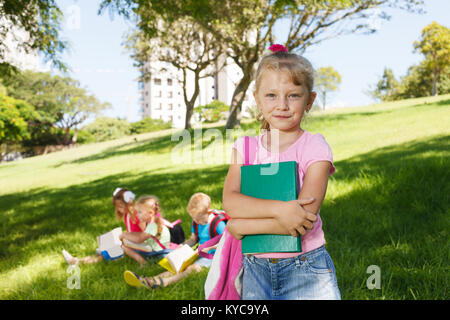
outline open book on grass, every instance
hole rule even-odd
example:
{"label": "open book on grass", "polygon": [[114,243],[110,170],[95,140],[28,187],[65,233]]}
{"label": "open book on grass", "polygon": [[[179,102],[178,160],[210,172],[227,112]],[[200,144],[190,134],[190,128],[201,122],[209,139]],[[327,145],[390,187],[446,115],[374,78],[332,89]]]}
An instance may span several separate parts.
{"label": "open book on grass", "polygon": [[193,250],[188,244],[184,244],[168,254],[165,258],[160,261],[159,264],[166,269],[174,274],[184,271],[189,265],[193,264],[198,257],[198,250]]}
{"label": "open book on grass", "polygon": [[97,237],[98,246],[98,250],[99,250],[106,260],[114,260],[123,256],[124,253],[121,247],[122,243],[119,238],[122,233],[122,229],[119,227],[114,229],[107,233],[101,235]]}
{"label": "open book on grass", "polygon": [[123,244],[127,247],[141,251],[145,252],[149,252],[153,251],[152,248],[152,247],[145,243],[136,243],[127,239],[124,238],[123,240]]}

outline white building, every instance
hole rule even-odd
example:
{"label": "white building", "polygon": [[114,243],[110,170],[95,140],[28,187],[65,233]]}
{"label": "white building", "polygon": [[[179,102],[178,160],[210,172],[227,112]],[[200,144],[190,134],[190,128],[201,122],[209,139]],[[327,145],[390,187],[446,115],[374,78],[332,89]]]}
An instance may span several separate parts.
{"label": "white building", "polygon": [[[178,128],[184,128],[185,122],[186,108],[183,95],[182,80],[182,75],[180,70],[178,70],[169,63],[153,62],[149,62],[143,67],[150,71],[150,77],[147,81],[138,83],[139,88],[141,95],[140,101],[142,118],[149,117],[153,119],[160,119],[166,122],[171,122],[173,127]],[[236,85],[242,75],[241,71],[235,64],[231,62],[214,76],[200,79],[200,90],[199,95],[195,103],[195,106],[210,104],[213,100],[219,100],[230,106],[233,93]],[[251,86],[248,91],[242,107],[242,116],[249,116],[247,109],[255,104],[253,99]],[[189,98],[194,89],[194,79],[193,74],[188,74],[187,89]],[[190,122],[194,124],[198,121],[194,114]]]}

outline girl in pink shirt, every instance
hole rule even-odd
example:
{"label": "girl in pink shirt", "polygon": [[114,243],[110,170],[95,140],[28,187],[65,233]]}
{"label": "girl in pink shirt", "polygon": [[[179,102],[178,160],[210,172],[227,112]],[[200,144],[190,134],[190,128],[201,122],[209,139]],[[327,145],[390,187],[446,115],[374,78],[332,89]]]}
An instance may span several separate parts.
{"label": "girl in pink shirt", "polygon": [[143,232],[146,227],[146,223],[140,221],[137,215],[137,210],[135,209],[135,205],[134,201],[135,197],[132,192],[125,188],[118,188],[114,191],[112,200],[115,210],[115,214],[118,220],[124,219],[125,226],[127,232]]}
{"label": "girl in pink shirt", "polygon": [[[140,232],[144,231],[146,227],[146,223],[139,220],[137,216],[137,211],[135,208],[135,202],[134,204],[135,195],[129,190],[125,188],[116,188],[113,193],[112,202],[115,210],[115,214],[118,220],[124,219],[125,226],[127,232]],[[100,252],[96,252],[96,255],[89,256],[81,258],[77,258],[72,256],[68,251],[64,250],[62,252],[63,256],[67,263],[72,264],[78,263],[81,264],[91,264],[101,262],[104,258]]]}
{"label": "girl in pink shirt", "polygon": [[223,206],[231,218],[226,227],[237,240],[248,234],[289,234],[293,236],[302,235],[302,252],[290,253],[273,253],[254,255],[244,255],[242,286],[242,299],[340,299],[334,265],[328,253],[324,247],[325,241],[320,214],[320,207],[325,196],[329,175],[335,171],[331,149],[321,134],[312,134],[303,130],[300,125],[305,112],[309,112],[316,96],[313,87],[313,68],[305,58],[288,52],[283,46],[278,45],[276,51],[262,58],[256,74],[254,95],[260,114],[264,131],[260,136],[250,138],[254,147],[250,149],[251,164],[259,164],[292,161],[298,162],[300,186],[299,200],[288,201],[266,200],[254,198],[240,193],[240,167],[244,162],[244,137],[238,139],[233,148],[233,161],[230,167],[225,181],[223,193]]}

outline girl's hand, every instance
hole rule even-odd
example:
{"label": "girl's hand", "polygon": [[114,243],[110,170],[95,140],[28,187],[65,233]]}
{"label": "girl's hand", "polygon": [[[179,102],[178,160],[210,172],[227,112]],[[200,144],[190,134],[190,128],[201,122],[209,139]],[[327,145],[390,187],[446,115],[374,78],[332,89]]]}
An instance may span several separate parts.
{"label": "girl's hand", "polygon": [[285,228],[286,228],[291,235],[295,237],[299,235],[297,234],[305,235],[307,229],[312,230],[314,226],[313,222],[317,221],[317,217],[316,214],[307,211],[301,206],[304,205],[309,204],[315,201],[313,197],[308,199],[293,200],[285,202],[281,202],[275,213],[277,221]]}
{"label": "girl's hand", "polygon": [[211,250],[213,250],[217,248],[217,245],[215,245],[208,247],[204,248],[201,250],[203,253],[207,253]]}

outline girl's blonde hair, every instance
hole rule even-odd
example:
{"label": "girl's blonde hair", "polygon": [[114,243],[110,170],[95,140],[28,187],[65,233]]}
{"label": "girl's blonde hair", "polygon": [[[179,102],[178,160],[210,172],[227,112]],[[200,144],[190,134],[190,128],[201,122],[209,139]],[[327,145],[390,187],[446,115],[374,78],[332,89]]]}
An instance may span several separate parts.
{"label": "girl's blonde hair", "polygon": [[142,196],[137,200],[136,204],[138,205],[142,205],[148,208],[150,208],[154,210],[156,215],[155,220],[156,225],[157,223],[157,232],[156,237],[160,237],[161,234],[164,226],[163,219],[161,213],[161,209],[159,201],[157,197],[153,195],[144,195],[146,196]]}
{"label": "girl's blonde hair", "polygon": [[[314,70],[310,62],[305,58],[296,54],[279,51],[264,56],[260,62],[255,75],[255,92],[258,92],[263,72],[267,70],[280,71],[288,71],[294,84],[297,85],[305,84],[308,90],[308,94],[312,92],[314,84]],[[261,129],[270,130],[270,125],[262,116],[261,111],[256,118],[261,122]]]}
{"label": "girl's blonde hair", "polygon": [[131,190],[125,189],[127,188],[122,188],[112,196],[112,203],[115,209],[115,214],[117,219],[120,220],[123,218],[124,214],[120,213],[117,208],[115,204],[116,201],[120,201],[124,203],[127,209],[127,211],[130,216],[133,223],[136,223],[135,203],[133,199],[130,199],[127,203],[124,198],[124,193]]}

